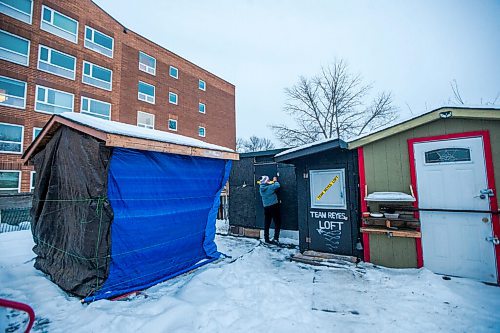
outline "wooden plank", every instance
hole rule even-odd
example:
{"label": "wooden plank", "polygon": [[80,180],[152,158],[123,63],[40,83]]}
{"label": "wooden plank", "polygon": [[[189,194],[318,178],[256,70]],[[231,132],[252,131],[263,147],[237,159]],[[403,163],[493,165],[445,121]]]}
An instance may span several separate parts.
{"label": "wooden plank", "polygon": [[38,137],[31,143],[25,151],[22,157],[23,164],[27,164],[32,156],[36,153],[41,150],[41,147],[44,143],[49,141],[55,131],[60,125],[58,124],[54,124],[54,118],[51,118],[48,123],[43,129],[41,133],[39,133]]}
{"label": "wooden plank", "polygon": [[395,268],[416,268],[417,266],[415,242],[415,238],[389,237],[379,234],[370,234],[370,255],[372,264]]}
{"label": "wooden plank", "polygon": [[365,217],[363,218],[367,223],[370,222],[384,222],[387,220],[389,220],[395,222],[401,221],[402,222],[419,222],[419,219],[413,217],[397,218],[387,218],[383,217],[379,218],[369,217]]}
{"label": "wooden plank", "polygon": [[[412,229],[416,229],[420,227],[420,222],[416,221],[391,220],[391,226],[396,227],[407,228]],[[363,221],[365,226],[384,226],[386,221],[386,220],[382,219],[372,220],[368,220],[364,219]]]}
{"label": "wooden plank", "polygon": [[299,253],[292,255],[290,260],[313,265],[318,265],[332,267],[340,267],[344,266],[347,262],[354,263],[358,262],[356,257],[344,256],[337,255],[335,258],[327,259],[313,256],[309,256]]}
{"label": "wooden plank", "polygon": [[352,256],[342,255],[320,252],[312,250],[308,250],[303,252],[303,255],[308,257],[312,257],[318,259],[331,259],[342,260],[351,262],[356,263],[357,258]]}
{"label": "wooden plank", "polygon": [[118,147],[136,149],[140,150],[153,151],[183,155],[230,160],[238,160],[239,156],[237,153],[227,152],[209,149],[193,147],[170,143],[156,141],[132,137],[128,137],[116,134],[107,134],[106,146]]}
{"label": "wooden plank", "polygon": [[26,150],[22,157],[23,163],[26,164],[33,155],[42,149],[45,143],[49,141],[58,128],[63,125],[96,138],[105,142],[107,146],[119,147],[150,151],[155,151],[183,155],[203,157],[230,160],[239,160],[239,154],[237,153],[216,150],[214,149],[200,148],[151,140],[126,136],[117,134],[112,134],[84,125],[80,124],[59,116],[54,115],[49,121],[37,138]]}
{"label": "wooden plank", "polygon": [[45,143],[49,141],[60,126],[63,125],[101,140],[104,141],[106,140],[106,133],[74,122],[65,118],[55,115],[54,115],[44,127],[43,129],[36,139],[28,148],[25,152],[22,157],[24,165],[26,164],[31,157],[36,153],[41,150],[41,148]]}
{"label": "wooden plank", "polygon": [[370,227],[362,227],[361,230],[362,233],[370,233],[381,234],[390,235],[393,237],[420,238],[421,238],[421,233],[420,231],[412,230],[396,230],[384,228]]}

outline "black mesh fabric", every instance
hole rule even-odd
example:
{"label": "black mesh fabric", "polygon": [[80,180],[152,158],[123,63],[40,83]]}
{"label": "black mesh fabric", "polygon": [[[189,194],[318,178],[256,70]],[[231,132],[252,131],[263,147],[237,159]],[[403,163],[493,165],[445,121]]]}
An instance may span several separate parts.
{"label": "black mesh fabric", "polygon": [[35,244],[33,250],[36,255],[35,267],[49,275],[52,280],[64,290],[77,296],[84,297],[100,287],[107,278],[109,271],[110,237],[110,227],[113,216],[112,208],[106,199],[108,169],[112,150],[95,138],[66,127],[60,127],[45,147],[32,158],[36,173],[36,181],[31,212],[32,218],[32,231]]}

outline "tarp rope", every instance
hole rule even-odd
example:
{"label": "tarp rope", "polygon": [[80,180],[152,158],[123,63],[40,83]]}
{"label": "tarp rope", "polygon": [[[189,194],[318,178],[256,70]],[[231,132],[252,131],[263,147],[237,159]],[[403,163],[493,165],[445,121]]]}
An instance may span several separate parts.
{"label": "tarp rope", "polygon": [[[93,262],[95,267],[96,273],[95,272],[96,278],[95,286],[93,289],[94,291],[99,289],[99,269],[103,267],[99,265],[99,259],[108,259],[112,256],[108,255],[103,257],[99,257],[99,245],[101,240],[103,213],[103,209],[104,205],[108,199],[106,196],[101,196],[97,197],[68,199],[39,199],[38,202],[56,202],[73,203],[88,204],[96,201],[96,207],[95,211],[98,218],[98,232],[95,246],[94,255],[93,257],[87,257],[67,251],[64,249],[57,247],[50,243],[32,234],[35,241],[64,254],[80,260]],[[61,208],[42,213],[38,218],[59,212],[68,208],[66,206]],[[93,219],[91,220],[80,220],[79,224],[88,224],[96,221]]]}
{"label": "tarp rope", "polygon": [[[98,290],[99,290],[99,269],[103,268],[106,264],[100,265],[99,263],[113,257],[116,257],[157,247],[174,242],[180,239],[192,237],[192,235],[186,235],[177,239],[151,245],[115,254],[103,256],[99,256],[99,245],[101,240],[104,205],[109,199],[104,196],[92,198],[62,199],[40,199],[37,201],[52,202],[81,203],[79,204],[95,202],[97,203],[95,212],[98,217],[98,233],[95,246],[94,256],[90,257],[86,257],[66,250],[58,247],[32,234],[35,241],[64,254],[80,260],[93,262],[96,270],[96,279],[95,286],[89,295]],[[143,275],[108,286],[113,287],[156,273],[168,270],[172,267],[180,266],[190,261],[192,259],[184,261],[178,262],[173,265],[168,266],[152,273]],[[68,208],[64,207],[62,208],[43,213],[39,217],[49,215]],[[81,224],[87,224],[96,222],[95,218],[90,220],[82,220],[78,222]],[[146,200],[159,200],[157,199],[129,199],[124,201],[133,200],[141,201]],[[194,198],[211,197],[209,196],[200,196]],[[203,230],[195,234],[204,234]],[[206,257],[199,257],[200,261]],[[170,198],[167,200],[176,200],[171,198]]]}

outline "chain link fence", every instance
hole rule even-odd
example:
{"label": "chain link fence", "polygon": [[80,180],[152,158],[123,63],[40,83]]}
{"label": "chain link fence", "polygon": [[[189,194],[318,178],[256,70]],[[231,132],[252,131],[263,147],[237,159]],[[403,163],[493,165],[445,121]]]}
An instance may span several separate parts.
{"label": "chain link fence", "polygon": [[10,195],[0,195],[0,233],[24,230],[29,230],[31,227],[31,217],[30,212],[32,201],[32,194],[14,194]]}

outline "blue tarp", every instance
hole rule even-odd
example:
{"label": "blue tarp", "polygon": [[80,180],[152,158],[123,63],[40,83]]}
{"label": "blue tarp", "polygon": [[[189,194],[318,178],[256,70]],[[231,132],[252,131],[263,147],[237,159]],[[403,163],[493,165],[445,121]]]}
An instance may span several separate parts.
{"label": "blue tarp", "polygon": [[92,295],[83,301],[91,301],[112,297],[143,289],[188,271],[218,258],[219,254],[214,242],[215,232],[215,221],[219,204],[220,191],[228,178],[231,166],[231,161],[119,148],[115,148],[112,154],[108,176],[108,198],[114,211],[114,217],[111,227],[111,261],[109,275],[104,284]]}

